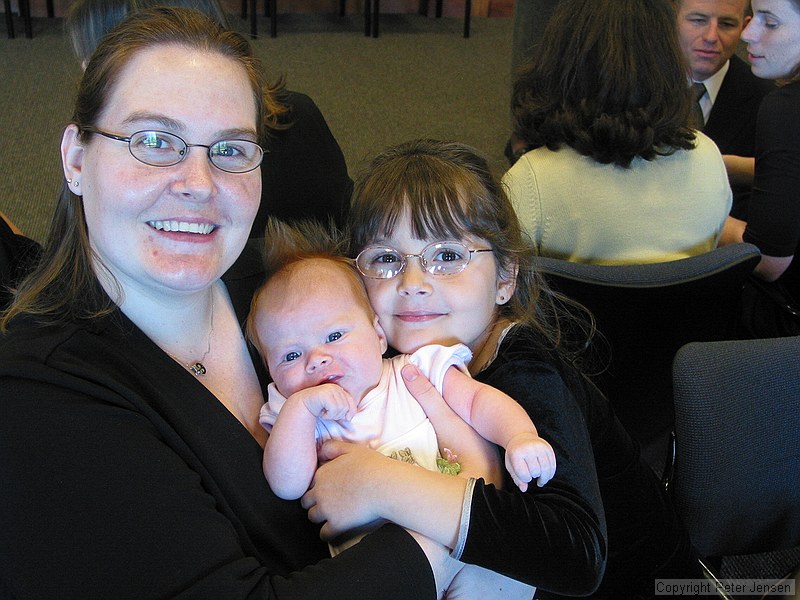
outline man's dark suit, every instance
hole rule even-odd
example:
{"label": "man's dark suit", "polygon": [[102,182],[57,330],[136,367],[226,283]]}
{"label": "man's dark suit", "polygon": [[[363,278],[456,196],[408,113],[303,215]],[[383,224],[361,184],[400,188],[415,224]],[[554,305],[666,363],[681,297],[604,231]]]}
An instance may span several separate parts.
{"label": "man's dark suit", "polygon": [[[763,97],[774,88],[773,82],[753,76],[748,64],[735,55],[730,58],[730,66],[714,103],[703,132],[717,144],[722,154],[730,154],[750,157],[754,156],[755,131],[758,108]],[[750,195],[749,187],[743,188],[733,186],[734,201],[731,213],[734,217],[741,213]]]}

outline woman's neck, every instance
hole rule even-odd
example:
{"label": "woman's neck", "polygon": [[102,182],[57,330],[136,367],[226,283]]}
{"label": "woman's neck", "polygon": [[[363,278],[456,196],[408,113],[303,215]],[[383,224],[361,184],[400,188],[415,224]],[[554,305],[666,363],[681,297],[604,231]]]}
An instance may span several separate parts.
{"label": "woman's neck", "polygon": [[221,283],[215,282],[204,288],[190,293],[170,293],[127,286],[122,286],[120,291],[105,285],[105,289],[119,306],[121,311],[151,339],[166,352],[180,362],[188,364],[209,353],[214,326],[216,305],[223,305]]}

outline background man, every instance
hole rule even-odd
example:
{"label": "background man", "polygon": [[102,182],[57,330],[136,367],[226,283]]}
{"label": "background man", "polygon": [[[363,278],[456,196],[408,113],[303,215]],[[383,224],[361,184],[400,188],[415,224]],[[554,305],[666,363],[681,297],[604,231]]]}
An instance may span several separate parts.
{"label": "background man", "polygon": [[706,92],[700,99],[705,124],[702,130],[716,143],[724,157],[734,195],[732,215],[736,216],[744,211],[752,182],[754,166],[754,142],[757,113],[762,97],[772,89],[772,83],[753,76],[748,65],[735,54],[742,32],[749,20],[749,0],[676,0],[678,29],[681,47],[689,67],[692,81],[705,84]]}

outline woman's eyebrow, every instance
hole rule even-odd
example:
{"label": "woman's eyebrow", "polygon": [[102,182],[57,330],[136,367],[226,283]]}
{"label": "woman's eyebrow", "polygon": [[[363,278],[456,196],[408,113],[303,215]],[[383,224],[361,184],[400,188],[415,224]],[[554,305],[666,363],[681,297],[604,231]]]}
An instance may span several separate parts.
{"label": "woman's eyebrow", "polygon": [[[152,124],[162,128],[167,131],[184,134],[187,129],[186,125],[181,121],[166,116],[162,114],[137,111],[128,116],[122,123],[123,125]],[[232,139],[241,139],[254,140],[258,137],[256,131],[251,128],[243,128],[236,127],[219,130],[214,136],[215,140]]]}
{"label": "woman's eyebrow", "polygon": [[162,114],[138,111],[131,114],[121,122],[124,125],[132,125],[140,123],[156,124],[170,131],[182,132],[186,130],[186,125],[182,122]]}

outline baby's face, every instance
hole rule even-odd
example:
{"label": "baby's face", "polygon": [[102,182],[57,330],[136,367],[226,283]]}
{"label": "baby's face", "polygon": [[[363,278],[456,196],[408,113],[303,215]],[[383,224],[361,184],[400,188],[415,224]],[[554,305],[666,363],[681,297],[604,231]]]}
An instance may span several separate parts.
{"label": "baby's face", "polygon": [[379,383],[382,369],[381,357],[386,348],[385,336],[377,320],[357,298],[347,277],[339,266],[313,263],[308,266],[301,266],[289,277],[272,284],[261,294],[256,309],[255,325],[267,366],[278,390],[287,397],[300,390],[325,383],[335,383],[345,389],[358,402]]}

